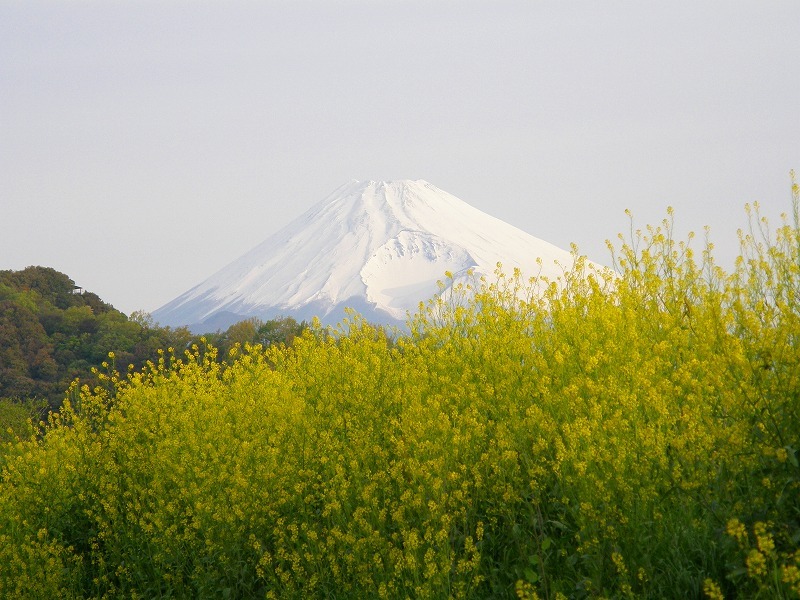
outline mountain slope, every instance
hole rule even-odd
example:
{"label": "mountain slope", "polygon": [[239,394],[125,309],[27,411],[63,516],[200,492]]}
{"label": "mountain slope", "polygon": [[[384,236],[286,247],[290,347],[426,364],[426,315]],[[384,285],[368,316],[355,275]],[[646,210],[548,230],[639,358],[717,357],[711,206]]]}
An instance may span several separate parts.
{"label": "mountain slope", "polygon": [[349,182],[247,253],[152,314],[163,325],[189,325],[196,330],[213,330],[254,315],[264,319],[284,314],[307,320],[316,315],[329,324],[342,319],[344,307],[352,307],[370,320],[385,323],[402,323],[408,313],[437,292],[437,282],[449,270],[457,280],[471,269],[478,275],[493,273],[498,261],[509,271],[518,266],[524,272],[556,276],[573,261],[569,253],[482,212],[425,181]]}

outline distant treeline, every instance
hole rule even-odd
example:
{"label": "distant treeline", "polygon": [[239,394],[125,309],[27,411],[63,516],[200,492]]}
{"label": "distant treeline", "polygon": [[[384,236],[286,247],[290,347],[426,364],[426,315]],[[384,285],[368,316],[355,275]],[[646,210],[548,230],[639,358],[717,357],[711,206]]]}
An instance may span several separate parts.
{"label": "distant treeline", "polygon": [[146,312],[134,312],[129,317],[102,300],[97,294],[83,290],[68,276],[49,267],[32,266],[18,271],[8,270],[0,271],[0,426],[10,405],[24,405],[42,410],[59,408],[71,382],[76,379],[91,385],[96,379],[93,369],[99,369],[113,351],[115,367],[123,373],[131,366],[137,371],[149,361],[157,361],[159,349],[173,348],[179,353],[203,337],[222,351],[219,356],[226,356],[228,349],[237,343],[260,343],[266,346],[275,343],[289,343],[307,326],[289,317],[266,321],[252,319],[235,324],[227,330],[196,336],[185,327],[159,327]]}

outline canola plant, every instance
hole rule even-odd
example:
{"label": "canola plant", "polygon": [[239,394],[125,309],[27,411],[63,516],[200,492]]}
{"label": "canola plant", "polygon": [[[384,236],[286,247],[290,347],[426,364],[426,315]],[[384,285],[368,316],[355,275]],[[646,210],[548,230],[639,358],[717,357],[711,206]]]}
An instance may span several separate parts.
{"label": "canola plant", "polygon": [[409,320],[410,333],[392,335],[353,316],[337,329],[312,328],[290,346],[238,347],[222,358],[210,347],[194,347],[182,353],[169,349],[144,371],[118,375],[112,354],[97,388],[72,386],[60,414],[0,450],[0,598],[797,598],[800,594],[800,237],[796,184],[792,214],[773,232],[753,209],[750,230],[741,234],[741,255],[730,273],[714,264],[710,243],[696,256],[689,242],[674,241],[670,217],[612,248],[614,270],[592,270],[580,256],[557,282],[502,273],[446,300],[434,299]]}

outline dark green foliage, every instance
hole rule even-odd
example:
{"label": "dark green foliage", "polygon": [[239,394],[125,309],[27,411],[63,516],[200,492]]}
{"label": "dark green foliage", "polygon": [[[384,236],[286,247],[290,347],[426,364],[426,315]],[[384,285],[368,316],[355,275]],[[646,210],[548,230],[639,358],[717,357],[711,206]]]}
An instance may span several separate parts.
{"label": "dark green foliage", "polygon": [[24,303],[17,303],[11,300],[1,300],[0,305],[0,391],[0,397],[29,397],[46,395],[51,391],[53,383],[57,376],[58,368],[52,356],[52,346],[42,326],[31,309]]}
{"label": "dark green foliage", "polygon": [[111,351],[115,353],[117,365],[124,368],[131,364],[138,369],[149,360],[157,360],[157,349],[178,344],[185,346],[190,340],[189,330],[156,327],[151,320],[140,315],[130,319],[94,294],[79,287],[68,276],[51,268],[31,266],[19,271],[0,271],[0,398],[8,402],[18,402],[24,399],[40,399],[53,409],[59,408],[69,384],[76,378],[90,384],[95,378],[92,369],[100,366]]}
{"label": "dark green foliage", "polygon": [[27,439],[34,431],[31,423],[39,423],[45,416],[47,408],[46,402],[39,400],[23,400],[4,398],[0,398],[0,444],[18,439]]}
{"label": "dark green foliage", "polygon": [[[93,369],[100,368],[110,352],[114,353],[114,366],[122,371],[130,368],[139,369],[149,361],[158,362],[159,350],[172,348],[180,352],[200,340],[184,327],[174,328],[157,326],[148,313],[134,312],[128,317],[100,299],[96,294],[84,290],[66,275],[51,268],[30,266],[20,271],[0,271],[0,399],[10,402],[32,399],[44,400],[51,409],[58,409],[70,384],[75,378],[93,386],[96,379]],[[308,325],[289,317],[265,321],[249,319],[231,326],[227,331],[212,333],[205,336],[223,351],[219,354],[224,357],[234,345],[291,343]],[[0,416],[0,429],[4,423]]]}
{"label": "dark green foliage", "polygon": [[206,343],[215,347],[218,351],[220,357],[225,358],[233,347],[259,344],[265,347],[281,344],[291,346],[295,339],[310,327],[306,321],[299,322],[291,316],[283,316],[265,321],[255,317],[238,322],[232,325],[226,330],[192,337],[189,343],[181,345],[173,344],[164,348],[170,347],[175,348],[189,347],[193,344],[203,347]]}
{"label": "dark green foliage", "polygon": [[261,324],[257,331],[257,337],[256,341],[266,347],[267,346],[278,343],[285,343],[288,345],[308,327],[305,321],[298,323],[293,317],[286,317],[268,321]]}
{"label": "dark green foliage", "polygon": [[0,285],[4,284],[18,292],[33,292],[38,300],[62,310],[77,306],[90,306],[94,313],[106,312],[114,308],[110,305],[102,302],[97,295],[89,292],[77,293],[81,291],[69,277],[49,267],[31,266],[19,271],[0,271]]}

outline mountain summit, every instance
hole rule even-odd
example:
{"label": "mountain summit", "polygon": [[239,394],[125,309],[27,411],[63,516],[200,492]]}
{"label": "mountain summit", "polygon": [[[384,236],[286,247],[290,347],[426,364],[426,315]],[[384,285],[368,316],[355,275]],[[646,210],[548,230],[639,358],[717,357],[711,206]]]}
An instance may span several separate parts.
{"label": "mountain summit", "polygon": [[284,315],[306,320],[318,315],[323,323],[336,324],[344,315],[344,307],[352,307],[370,321],[389,324],[403,323],[407,314],[438,292],[437,282],[449,271],[457,282],[472,268],[476,275],[492,275],[499,261],[508,272],[518,266],[524,273],[556,276],[573,261],[571,254],[484,213],[426,181],[401,180],[397,181],[353,181],[340,188],[246,254],[153,313],[154,319],[164,325],[188,325],[196,331],[212,331],[249,317],[269,318]]}

